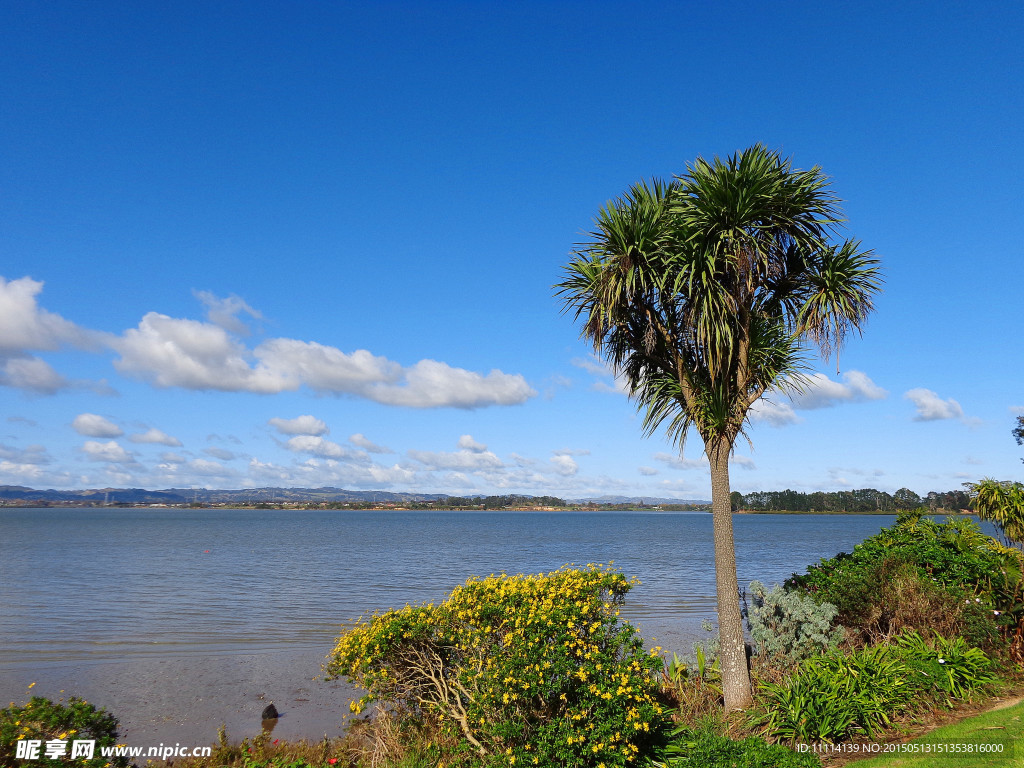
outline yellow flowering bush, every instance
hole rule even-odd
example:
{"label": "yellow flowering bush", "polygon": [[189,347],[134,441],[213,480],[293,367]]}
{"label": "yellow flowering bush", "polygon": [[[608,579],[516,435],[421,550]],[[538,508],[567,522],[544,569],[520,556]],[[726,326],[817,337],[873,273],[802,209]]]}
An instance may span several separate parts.
{"label": "yellow flowering bush", "polygon": [[662,669],[662,658],[644,650],[642,639],[629,623],[619,618],[619,606],[634,582],[609,567],[590,565],[585,569],[567,567],[545,574],[473,578],[455,590],[439,605],[410,606],[367,617],[341,636],[325,667],[330,677],[344,676],[368,692],[353,708],[358,711],[371,702],[442,728],[456,738],[473,763],[489,766],[530,765],[605,768],[638,764],[664,733],[669,718],[656,697],[655,674]]}

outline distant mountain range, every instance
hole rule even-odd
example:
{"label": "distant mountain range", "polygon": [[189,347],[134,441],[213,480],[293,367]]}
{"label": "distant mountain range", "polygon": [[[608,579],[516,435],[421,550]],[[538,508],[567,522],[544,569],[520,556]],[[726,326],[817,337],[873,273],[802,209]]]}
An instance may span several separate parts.
{"label": "distant mountain range", "polygon": [[[226,490],[190,489],[176,489],[152,490],[129,488],[110,488],[71,490],[38,489],[9,485],[0,487],[0,500],[19,502],[39,502],[92,505],[115,504],[193,504],[348,502],[392,503],[427,502],[443,499],[461,494],[398,493],[383,491],[355,491],[332,487],[312,488],[286,488],[272,487]],[[571,503],[626,504],[656,505],[661,504],[711,504],[704,500],[688,500],[646,497],[602,496],[567,500]],[[475,494],[467,498],[484,498],[484,494]]]}

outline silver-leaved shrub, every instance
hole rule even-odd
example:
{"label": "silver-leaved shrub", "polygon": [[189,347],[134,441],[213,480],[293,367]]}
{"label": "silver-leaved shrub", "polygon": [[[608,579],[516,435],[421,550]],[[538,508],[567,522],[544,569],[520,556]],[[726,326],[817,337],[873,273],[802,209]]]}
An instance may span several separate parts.
{"label": "silver-leaved shrub", "polygon": [[811,596],[796,592],[787,592],[776,585],[769,592],[760,581],[752,581],[749,588],[751,601],[747,608],[747,615],[752,639],[757,643],[760,654],[793,662],[797,662],[836,647],[844,639],[846,631],[843,626],[832,626],[838,612],[835,605],[826,602],[818,603]]}

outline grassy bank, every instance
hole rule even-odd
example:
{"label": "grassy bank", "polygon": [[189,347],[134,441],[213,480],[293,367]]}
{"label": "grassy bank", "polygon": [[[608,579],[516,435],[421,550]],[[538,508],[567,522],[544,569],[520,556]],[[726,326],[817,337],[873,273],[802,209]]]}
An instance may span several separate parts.
{"label": "grassy bank", "polygon": [[[942,727],[908,743],[889,745],[891,749],[906,750],[846,763],[847,768],[966,768],[1009,768],[1024,765],[1024,702],[1013,706],[997,709]],[[958,752],[938,751],[940,750],[962,750]]]}

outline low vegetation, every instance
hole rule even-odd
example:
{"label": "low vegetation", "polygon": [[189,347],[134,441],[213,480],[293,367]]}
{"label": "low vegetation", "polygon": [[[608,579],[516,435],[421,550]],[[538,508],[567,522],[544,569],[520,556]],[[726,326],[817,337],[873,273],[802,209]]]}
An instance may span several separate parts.
{"label": "low vegetation", "polygon": [[[340,739],[284,743],[263,734],[233,745],[224,732],[210,759],[178,759],[177,768],[208,765],[248,768],[481,768],[502,766],[704,768],[812,768],[823,763],[806,745],[886,740],[992,690],[1007,679],[1020,680],[1024,626],[1021,552],[986,537],[970,519],[936,522],[914,511],[846,553],[827,559],[771,589],[751,583],[745,611],[753,647],[754,707],[726,716],[716,638],[695,645],[690,655],[663,660],[659,648],[647,649],[634,628],[619,616],[619,607],[635,582],[607,566],[568,567],[546,574],[472,578],[437,605],[410,606],[366,617],[341,636],[325,667],[330,675],[347,677],[367,691],[352,709],[367,709]],[[39,697],[0,712],[0,765],[105,765],[109,760],[16,759],[17,740],[61,741],[76,736],[112,746],[117,738],[117,719],[76,698],[56,703]],[[864,765],[936,765],[940,762],[881,762]],[[1019,714],[1005,730],[1021,733]],[[979,741],[974,731],[954,737]]]}

